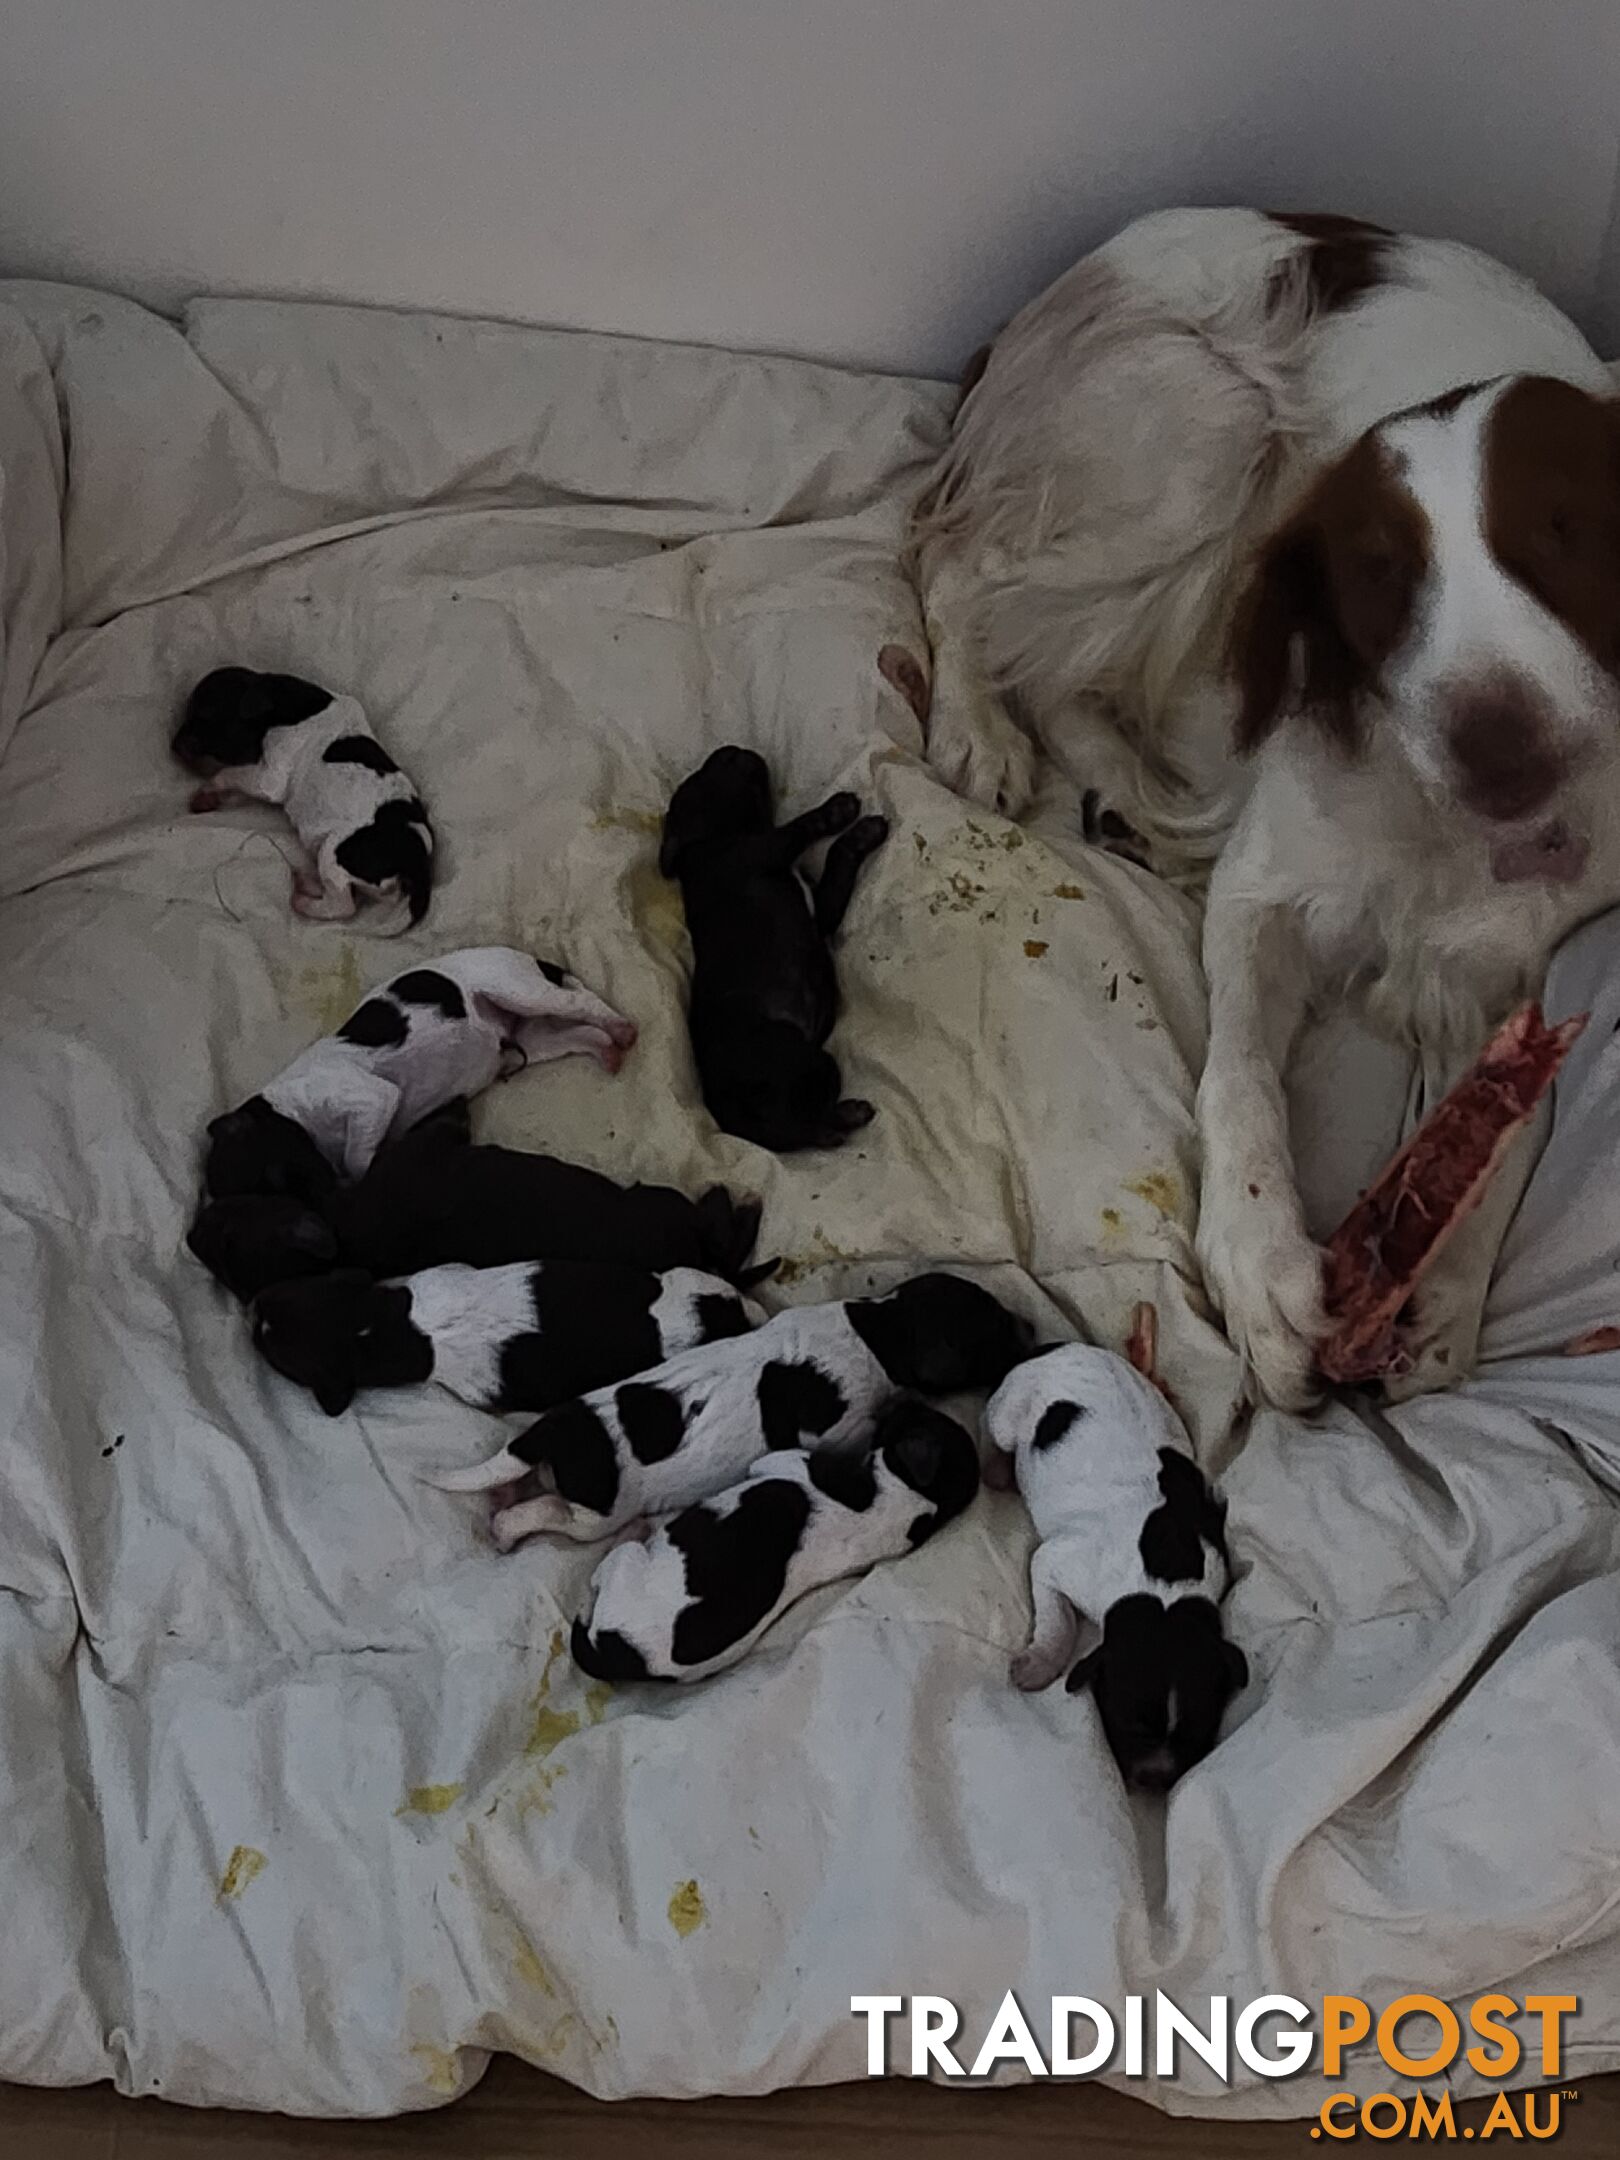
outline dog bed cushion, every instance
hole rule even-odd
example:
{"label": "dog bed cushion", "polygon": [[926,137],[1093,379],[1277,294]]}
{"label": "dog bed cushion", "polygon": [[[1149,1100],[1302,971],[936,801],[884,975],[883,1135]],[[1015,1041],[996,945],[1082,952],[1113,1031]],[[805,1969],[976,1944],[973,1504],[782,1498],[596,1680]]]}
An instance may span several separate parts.
{"label": "dog bed cushion", "polygon": [[[1197,2013],[1208,1995],[1579,1990],[1572,2068],[1620,2063],[1613,1855],[1620,1840],[1620,1366],[1556,1357],[1566,1336],[1615,1316],[1614,1029],[1620,982],[1600,930],[1567,955],[1548,1009],[1596,1003],[1487,1315],[1486,1366],[1468,1389],[1391,1413],[1237,1421],[1240,1374],[1195,1294],[1191,1102],[1204,1031],[1193,911],[1127,864],[1023,835],[937,785],[886,645],[927,658],[903,547],[907,506],[951,412],[944,388],[761,358],[345,308],[200,301],[176,325],[108,294],[20,283],[0,288],[0,1222],[0,1360],[9,1411],[0,1518],[0,2076],[318,2114],[380,2114],[442,2103],[508,2048],[601,2094],[748,2092],[863,2073],[853,1993],[943,1993],[978,2035],[1011,1985],[1040,2025],[1047,1996],[1165,1991]],[[694,1190],[717,1178],[763,1195],[776,1302],[839,1295],[942,1264],[994,1285],[1047,1330],[1122,1341],[1137,1299],[1158,1305],[1161,1367],[1231,1500],[1233,1627],[1255,1670],[1226,1742],[1163,1805],[1126,1800],[1086,1698],[1018,1696],[1005,1667],[1027,1630],[1028,1523],[1015,1496],[989,1495],[918,1555],[808,1599],[736,1672],[677,1693],[585,1684],[562,1645],[593,1556],[540,1543],[498,1560],[474,1513],[417,1474],[488,1452],[500,1427],[434,1390],[373,1396],[333,1421],[253,1358],[240,1314],[183,1251],[203,1126],[405,964],[487,941],[563,958],[643,1029],[619,1079],[577,1061],[520,1075],[478,1104],[479,1134]],[[699,1105],[681,1013],[688,958],[677,892],[656,874],[656,825],[669,790],[717,743],[762,749],[789,812],[847,785],[894,821],[845,928],[839,1056],[878,1118],[842,1152],[778,1161],[716,1133]],[[432,914],[402,939],[291,915],[289,834],[258,809],[192,818],[166,739],[187,686],[222,662],[292,670],[354,694],[429,801],[442,842]],[[1220,2084],[1184,2049],[1179,2081],[1134,2087],[1178,2110],[1306,2110],[1313,2082]]]}

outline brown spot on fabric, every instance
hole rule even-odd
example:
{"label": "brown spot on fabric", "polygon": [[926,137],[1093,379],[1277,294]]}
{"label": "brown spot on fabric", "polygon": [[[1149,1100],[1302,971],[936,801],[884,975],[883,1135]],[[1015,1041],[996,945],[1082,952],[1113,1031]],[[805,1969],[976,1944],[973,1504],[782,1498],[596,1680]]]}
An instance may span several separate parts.
{"label": "brown spot on fabric", "polygon": [[1305,239],[1304,273],[1313,307],[1317,313],[1333,313],[1350,307],[1384,278],[1390,246],[1398,237],[1388,229],[1355,217],[1329,213],[1269,212],[1271,220]]}
{"label": "brown spot on fabric", "polygon": [[1250,1182],[1247,1188],[1249,1196],[1258,1198],[1260,1194],[1261,1189],[1258,1183]]}
{"label": "brown spot on fabric", "polygon": [[1037,959],[1045,955],[1049,948],[1048,941],[1029,939],[1024,942],[1024,952],[1028,958]]}
{"label": "brown spot on fabric", "polygon": [[[1292,711],[1307,717],[1348,755],[1358,750],[1363,732],[1362,698],[1405,633],[1429,559],[1430,529],[1423,511],[1404,486],[1394,463],[1376,436],[1367,435],[1322,474],[1290,516],[1261,548],[1235,615],[1227,663],[1242,698],[1234,738],[1239,755],[1250,755]],[[1295,652],[1303,660],[1303,681],[1295,690]]]}
{"label": "brown spot on fabric", "polygon": [[1079,901],[1085,898],[1085,890],[1076,884],[1064,882],[1057,885],[1051,889],[1053,896],[1064,900]]}
{"label": "brown spot on fabric", "polygon": [[267,1857],[262,1851],[242,1845],[233,1848],[218,1886],[216,1902],[223,1903],[236,1900],[263,1871],[267,1864]]}
{"label": "brown spot on fabric", "polygon": [[919,660],[905,647],[896,643],[888,643],[881,648],[878,657],[878,667],[885,680],[900,693],[921,725],[927,726],[931,707],[931,684],[927,673]]}
{"label": "brown spot on fabric", "polygon": [[696,1880],[688,1880],[677,1887],[670,1899],[667,1910],[669,1922],[677,1934],[684,1939],[701,1927],[708,1917],[706,1907]]}
{"label": "brown spot on fabric", "polygon": [[1551,378],[1525,377],[1509,384],[1493,405],[1486,422],[1484,530],[1488,546],[1509,575],[1563,623],[1607,672],[1620,676],[1620,404]]}

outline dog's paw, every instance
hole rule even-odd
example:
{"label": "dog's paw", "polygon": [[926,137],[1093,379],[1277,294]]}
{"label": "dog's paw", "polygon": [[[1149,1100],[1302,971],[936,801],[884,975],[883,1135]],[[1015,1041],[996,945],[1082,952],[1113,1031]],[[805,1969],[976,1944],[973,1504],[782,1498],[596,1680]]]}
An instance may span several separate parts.
{"label": "dog's paw", "polygon": [[1295,1208],[1244,1184],[1240,1203],[1222,1202],[1206,1193],[1198,1240],[1198,1253],[1207,1289],[1223,1317],[1229,1339],[1246,1364],[1260,1398],[1280,1409],[1300,1412],[1310,1407],[1322,1392],[1314,1361],[1325,1327],[1322,1288],[1322,1255],[1306,1234]]}
{"label": "dog's paw", "polygon": [[953,792],[1000,814],[1016,818],[1028,807],[1034,793],[1037,759],[1034,744],[995,700],[987,695],[975,698],[968,707],[935,707],[928,728],[927,755],[930,766]]}
{"label": "dog's paw", "polygon": [[188,811],[193,814],[205,814],[218,810],[226,805],[228,798],[224,791],[205,786],[194,790],[188,801]]}

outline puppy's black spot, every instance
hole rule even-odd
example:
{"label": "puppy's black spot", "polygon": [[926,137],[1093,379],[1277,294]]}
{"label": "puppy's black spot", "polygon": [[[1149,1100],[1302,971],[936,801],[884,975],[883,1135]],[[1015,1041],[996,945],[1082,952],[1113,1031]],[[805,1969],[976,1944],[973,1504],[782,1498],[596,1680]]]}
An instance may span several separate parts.
{"label": "puppy's black spot", "polygon": [[414,925],[425,914],[431,893],[431,826],[423,804],[415,797],[383,803],[369,823],[343,840],[335,851],[337,863],[359,883],[376,888],[396,879],[408,900],[410,920]]}
{"label": "puppy's black spot", "polygon": [[619,1388],[613,1398],[626,1441],[638,1463],[649,1464],[668,1459],[679,1448],[685,1431],[685,1416],[680,1399],[663,1388],[634,1381]]}
{"label": "puppy's black spot", "polygon": [[695,1311],[700,1331],[699,1341],[705,1343],[738,1336],[749,1332],[749,1322],[738,1301],[713,1293],[700,1295],[695,1301]]}
{"label": "puppy's black spot", "polygon": [[545,960],[537,960],[536,964],[545,978],[556,987],[564,987],[567,982],[567,971],[556,964]]}
{"label": "puppy's black spot", "polygon": [[[665,1349],[651,1310],[660,1290],[659,1278],[648,1270],[563,1260],[535,1268],[530,1281],[536,1328],[509,1338],[500,1351],[500,1393],[495,1407],[544,1409],[644,1371],[661,1362]],[[475,1157],[482,1151],[471,1149],[464,1154]]]}
{"label": "puppy's black spot", "polygon": [[333,741],[323,753],[323,762],[335,764],[352,764],[366,769],[381,777],[399,770],[395,762],[374,739],[359,735],[346,735]]}
{"label": "puppy's black spot", "polygon": [[686,1510],[669,1523],[667,1536],[683,1557],[686,1586],[692,1601],[678,1617],[672,1631],[671,1658],[678,1665],[699,1665],[724,1653],[756,1628],[781,1598],[791,1558],[797,1549],[810,1511],[810,1498],[798,1484],[770,1478],[746,1487],[734,1508],[722,1517],[703,1504]]}
{"label": "puppy's black spot", "polygon": [[617,1630],[605,1629],[593,1636],[581,1619],[576,1617],[570,1633],[570,1652],[574,1663],[591,1677],[612,1682],[643,1681],[651,1678],[643,1654]]}
{"label": "puppy's black spot", "polygon": [[1031,1445],[1034,1450],[1044,1450],[1058,1444],[1085,1414],[1083,1406],[1072,1402],[1058,1402],[1050,1405],[1043,1413],[1032,1436]]}
{"label": "puppy's black spot", "polygon": [[337,1030],[339,1038],[357,1047],[372,1048],[397,1047],[405,1041],[408,1033],[408,1021],[397,1005],[383,997],[367,999]]}
{"label": "puppy's black spot", "polygon": [[433,969],[415,969],[397,978],[388,985],[389,993],[402,1002],[434,1008],[447,1020],[464,1018],[467,1010],[465,998],[459,986],[447,976]]}
{"label": "puppy's black spot", "polygon": [[815,1451],[809,1458],[808,1471],[810,1480],[817,1490],[837,1503],[854,1511],[863,1512],[873,1504],[876,1494],[876,1477],[871,1456],[867,1454],[852,1457],[831,1449]]}
{"label": "puppy's black spot", "polygon": [[1203,1571],[1206,1542],[1224,1554],[1224,1505],[1215,1501],[1197,1465],[1174,1449],[1160,1449],[1159,1485],[1164,1503],[1147,1516],[1139,1537],[1139,1552],[1148,1576],[1166,1583],[1198,1578]]}
{"label": "puppy's black spot", "polygon": [[548,1412],[511,1444],[511,1453],[530,1465],[549,1464],[559,1495],[569,1502],[603,1515],[610,1514],[618,1496],[620,1479],[613,1437],[597,1413],[586,1402],[574,1401]]}
{"label": "puppy's black spot", "polygon": [[772,1361],[762,1370],[756,1387],[762,1430],[767,1451],[798,1446],[802,1436],[819,1436],[831,1428],[843,1415],[847,1406],[842,1392],[826,1373],[807,1361]]}

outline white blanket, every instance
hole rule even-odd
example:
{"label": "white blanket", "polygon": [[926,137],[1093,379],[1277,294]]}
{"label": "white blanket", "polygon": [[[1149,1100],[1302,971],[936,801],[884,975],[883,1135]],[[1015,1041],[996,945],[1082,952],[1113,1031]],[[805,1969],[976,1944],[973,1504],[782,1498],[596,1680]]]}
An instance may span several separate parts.
{"label": "white blanket", "polygon": [[[364,311],[206,301],[178,328],[104,294],[17,284],[0,298],[0,1093],[0,1358],[9,1410],[0,1525],[0,2077],[340,2115],[435,2105],[508,2047],[602,2094],[740,2092],[861,2075],[866,2041],[851,1994],[925,1991],[953,1997],[977,2034],[1002,1997],[1166,1991],[1196,2013],[1207,1995],[1578,1990],[1571,2068],[1620,2064],[1615,1855],[1620,1846],[1620,1360],[1552,1356],[1576,1329],[1619,1316],[1612,933],[1598,925],[1567,954],[1553,1004],[1604,1001],[1563,1087],[1558,1127],[1508,1250],[1476,1384],[1391,1417],[1233,1423],[1238,1374],[1193,1289],[1191,1101],[1204,1020],[1189,907],[1124,864],[1051,849],[959,804],[922,769],[917,721],[876,666],[886,641],[925,651],[901,552],[906,505],[951,408],[944,389],[769,360]],[[999,1287],[1043,1326],[1118,1342],[1137,1298],[1159,1304],[1162,1363],[1231,1499],[1232,1629],[1255,1669],[1229,1738],[1168,1803],[1127,1803],[1087,1700],[1017,1695],[1004,1673],[1027,1628],[1028,1523],[1015,1497],[991,1494],[919,1554],[810,1599],[735,1673],[677,1693],[584,1686],[560,1646],[592,1556],[541,1544],[495,1558],[472,1512],[414,1474],[488,1449],[496,1427],[435,1390],[374,1397],[332,1422],[254,1359],[238,1312],[182,1250],[202,1127],[409,959],[484,941],[555,954],[642,1024],[641,1044],[616,1082],[579,1063],[523,1074],[479,1106],[480,1131],[644,1178],[761,1190],[781,1300],[828,1296],[944,1262]],[[792,810],[848,785],[895,823],[859,888],[843,944],[845,1080],[879,1115],[843,1153],[779,1162],[714,1132],[697,1102],[682,1020],[685,932],[652,837],[670,787],[723,740],[761,747]],[[192,679],[222,662],[288,668],[354,694],[424,790],[441,833],[439,892],[421,932],[393,942],[291,915],[287,832],[258,810],[193,819],[166,737]],[[1132,2088],[1184,2111],[1310,2109],[1315,2082],[1218,2084],[1184,2049],[1179,2082]]]}

